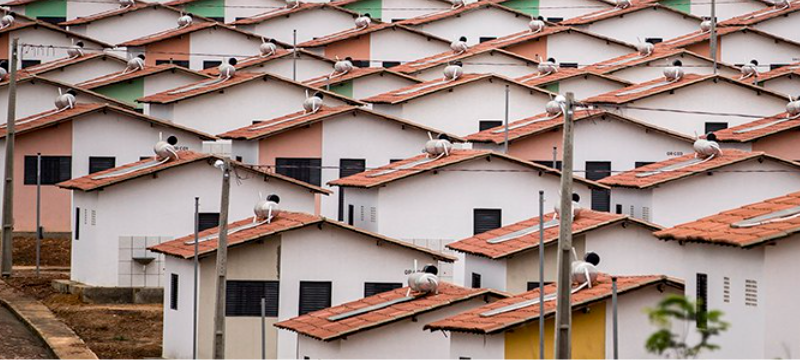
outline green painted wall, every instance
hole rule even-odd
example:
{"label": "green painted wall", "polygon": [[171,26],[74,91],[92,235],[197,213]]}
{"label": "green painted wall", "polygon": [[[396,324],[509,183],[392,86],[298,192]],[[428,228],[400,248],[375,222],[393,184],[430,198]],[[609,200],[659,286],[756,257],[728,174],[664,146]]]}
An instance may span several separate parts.
{"label": "green painted wall", "polygon": [[[382,17],[382,0],[364,0],[344,5],[344,7],[355,12],[362,14],[369,13],[371,18],[375,19],[384,20]],[[388,22],[392,19],[387,19]]]}
{"label": "green painted wall", "polygon": [[199,0],[186,4],[184,10],[189,13],[196,14],[202,16],[216,18],[224,18],[225,15],[224,6],[225,5],[224,0]]}
{"label": "green painted wall", "polygon": [[541,86],[546,90],[555,93],[559,94],[559,83],[557,82],[548,84]]}
{"label": "green painted wall", "polygon": [[686,13],[691,14],[691,0],[660,0],[660,4]]}
{"label": "green painted wall", "polygon": [[352,81],[347,81],[347,82],[336,84],[330,86],[330,91],[334,92],[338,94],[352,98],[353,96],[353,85]]}
{"label": "green painted wall", "polygon": [[539,8],[540,0],[509,0],[501,4],[524,13],[534,16],[539,16]]}
{"label": "green painted wall", "polygon": [[133,80],[101,87],[93,90],[98,93],[105,95],[120,101],[131,104],[137,108],[142,108],[143,105],[135,102],[135,100],[144,96],[144,78],[139,78]]}
{"label": "green painted wall", "polygon": [[25,6],[25,15],[31,17],[37,18],[42,17],[67,17],[67,0],[41,0],[30,3]]}

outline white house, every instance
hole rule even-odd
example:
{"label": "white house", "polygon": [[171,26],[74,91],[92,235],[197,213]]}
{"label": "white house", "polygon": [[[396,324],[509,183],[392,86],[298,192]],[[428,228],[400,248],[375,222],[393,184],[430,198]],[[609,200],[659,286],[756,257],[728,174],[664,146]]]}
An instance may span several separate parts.
{"label": "white house", "polygon": [[427,127],[405,120],[385,115],[362,108],[344,106],[332,108],[324,107],[315,113],[307,114],[301,112],[256,122],[252,125],[220,134],[220,138],[233,139],[233,154],[247,164],[257,164],[287,176],[331,190],[333,195],[321,199],[321,214],[344,221],[345,211],[342,194],[337,187],[327,187],[328,182],[386,164],[392,161],[417,155],[430,136],[442,134],[439,130]]}
{"label": "white house", "polygon": [[[663,76],[664,67],[671,65],[673,61],[680,60],[688,73],[703,75],[714,75],[713,59],[705,57],[684,49],[676,49],[665,47],[655,47],[652,53],[645,55],[635,52],[588,66],[586,70],[619,78],[635,83],[642,83]],[[722,62],[717,62],[717,71],[720,75],[739,78],[740,74],[740,69]],[[759,72],[765,69],[759,67]]]}
{"label": "white house", "polygon": [[[537,213],[533,204],[541,189],[549,199],[558,199],[560,171],[499,153],[482,150],[452,150],[448,155],[437,157],[420,155],[330,182],[344,192],[345,220],[354,226],[377,232],[437,250],[455,240],[481,233],[526,219]],[[580,205],[590,207],[591,189],[606,189],[603,185],[575,176],[574,192],[580,195]],[[464,284],[463,272],[458,267],[454,274],[456,284]],[[452,276],[450,269],[444,268],[442,276]]]}
{"label": "white house", "polygon": [[[296,81],[306,81],[310,79],[333,73],[333,68],[335,61],[302,49],[294,50],[290,49],[288,50],[278,48],[274,54],[265,56],[259,55],[240,59],[235,66],[236,70],[241,72],[262,73],[268,73]],[[210,75],[218,76],[219,72],[217,67],[212,67],[202,71]]]}
{"label": "white house", "polygon": [[529,15],[511,8],[488,1],[476,1],[466,5],[456,7],[448,11],[438,12],[408,19],[399,23],[414,29],[435,35],[441,38],[453,41],[465,36],[467,45],[473,45],[528,30],[528,24],[531,19]]}
{"label": "white house", "polygon": [[581,16],[589,13],[601,10],[607,10],[615,7],[613,2],[602,0],[500,0],[496,2],[507,7],[512,8],[524,13],[528,14],[533,17],[541,16],[548,21],[556,23],[568,19]]}
{"label": "white house", "polygon": [[550,99],[553,94],[545,90],[492,74],[465,74],[453,80],[433,80],[363,99],[364,102],[371,103],[374,111],[401,118],[410,119],[417,123],[461,136],[467,135],[480,130],[488,124],[494,124],[505,119],[505,97],[508,90],[509,105],[508,114],[511,120],[525,117],[532,113],[538,113]]}
{"label": "white house", "polygon": [[[194,231],[194,200],[199,197],[199,226],[201,230],[218,226],[222,172],[213,166],[220,156],[190,151],[178,151],[178,159],[161,162],[152,157],[60,183],[60,188],[72,190],[73,224],[71,271],[70,277],[72,281],[99,287],[163,287],[163,258],[146,251],[146,247],[156,245]],[[230,193],[230,219],[246,218],[260,197],[276,193],[283,208],[315,214],[315,194],[327,192],[321,188],[236,162],[231,162],[234,169]]]}
{"label": "white house", "polygon": [[700,17],[682,12],[656,2],[643,1],[627,7],[616,7],[612,9],[605,9],[565,20],[561,24],[571,26],[611,38],[631,43],[646,42],[656,43],[692,32],[697,30],[702,20]]}
{"label": "white house", "polygon": [[3,5],[12,11],[40,21],[55,25],[65,21],[81,17],[90,16],[99,13],[119,8],[120,4],[113,2],[79,2],[63,0],[14,0],[3,3]]}
{"label": "white house", "polygon": [[752,121],[754,117],[765,116],[778,113],[785,109],[788,98],[779,93],[719,75],[701,75],[688,73],[676,79],[663,77],[586,99],[585,102],[595,105],[603,109],[646,122],[652,125],[688,135],[708,133]]}
{"label": "white house", "polygon": [[[773,67],[781,66],[798,61],[797,57],[800,52],[800,43],[748,26],[719,26],[717,33],[719,38],[718,43],[718,59],[723,62],[740,66],[748,63],[752,60],[757,60],[760,64]],[[673,48],[682,48],[696,53],[703,56],[710,57],[710,33],[699,30],[688,34],[664,41],[658,45]]]}
{"label": "white house", "polygon": [[776,3],[775,5],[732,18],[720,23],[720,25],[727,26],[745,25],[774,35],[800,43],[800,36],[795,29],[795,25],[799,19],[800,2],[796,1],[787,1],[787,7],[780,3]]}
{"label": "white house", "polygon": [[438,12],[447,11],[453,6],[450,3],[439,0],[334,0],[331,4],[342,7],[361,14],[369,14],[371,18],[380,20],[387,23],[399,21]]}
{"label": "white house", "polygon": [[734,127],[715,132],[719,144],[724,147],[731,147],[747,151],[762,151],[768,154],[795,161],[800,163],[800,147],[796,146],[797,137],[796,132],[800,124],[800,119],[787,111],[776,115],[763,118]]}
{"label": "white house", "polygon": [[540,74],[537,72],[514,79],[527,85],[539,87],[554,93],[566,94],[571,91],[577,100],[584,99],[623,88],[634,84],[626,80],[612,76],[595,73],[585,68],[562,68],[551,74]]}
{"label": "white house", "polygon": [[[641,167],[633,171],[624,172],[599,180],[600,183],[611,187],[611,200],[613,212],[626,214],[664,226],[670,226],[702,217],[730,208],[780,195],[796,189],[800,175],[797,170],[800,164],[760,152],[748,152],[727,148],[720,155],[704,159],[692,153]],[[691,201],[691,206],[687,206],[687,201]]]}
{"label": "white house", "polygon": [[[541,295],[537,289],[481,306],[426,325],[426,329],[445,332],[450,340],[450,359],[539,359],[539,321],[545,320],[545,354],[540,358],[554,358],[555,313],[556,309],[556,285],[546,285],[545,289],[545,313],[540,315],[540,306],[530,303]],[[683,294],[684,285],[679,281],[658,275],[643,276],[616,276],[618,299],[619,358],[659,358],[646,352],[644,345],[648,337],[659,329],[650,323],[645,309],[654,307],[669,295]],[[581,359],[614,359],[612,285],[612,275],[600,274],[591,288],[584,288],[571,295],[571,357]],[[522,302],[529,302],[525,307]]]}
{"label": "white house", "polygon": [[724,314],[722,319],[730,324],[729,329],[715,338],[714,343],[720,346],[720,350],[700,354],[705,358],[766,358],[785,357],[800,352],[800,345],[796,340],[800,334],[800,327],[795,320],[798,316],[796,305],[800,294],[791,284],[795,281],[798,268],[797,258],[799,249],[797,212],[800,205],[800,193],[795,192],[759,202],[731,208],[720,213],[695,220],[655,233],[656,236],[680,248],[682,257],[678,259],[686,270],[686,292],[689,296],[703,299],[708,310],[721,310]]}
{"label": "white house", "polygon": [[231,23],[237,20],[257,15],[271,9],[280,8],[286,6],[286,2],[281,0],[170,0],[159,0],[158,2],[181,9],[184,12],[203,16],[214,20],[221,23]]}
{"label": "white house", "polygon": [[358,13],[322,2],[306,2],[296,7],[289,6],[265,10],[261,13],[250,17],[240,19],[230,24],[238,28],[289,44],[294,42],[301,43],[331,34],[340,32],[354,27],[354,21],[359,15]]}
{"label": "white house", "polygon": [[[760,0],[744,0],[732,2],[721,2],[716,4],[715,13],[719,21],[721,21],[766,8],[770,6],[773,2]],[[677,10],[700,17],[710,17],[712,12],[712,6],[711,2],[704,0],[659,0],[659,3]]]}
{"label": "white house", "polygon": [[[18,70],[18,80],[33,75],[45,78],[68,84],[76,84],[84,81],[124,70],[126,67],[126,63],[125,59],[112,55],[99,52],[95,52],[76,57],[67,57],[50,61]],[[10,80],[6,79],[0,83],[6,83]]]}
{"label": "white house", "polygon": [[[111,44],[118,44],[154,34],[165,32],[178,27],[178,19],[183,15],[179,9],[156,3],[138,2],[131,6],[117,8],[87,16],[83,16],[58,24],[74,32]],[[213,20],[192,14],[193,22],[199,23],[204,22],[211,22]]]}
{"label": "white house", "polygon": [[408,75],[384,68],[355,68],[344,74],[334,72],[318,77],[310,79],[304,82],[305,84],[323,89],[354,99],[363,99],[415,85],[423,81],[412,76]]}
{"label": "white house", "polygon": [[326,57],[330,59],[351,57],[355,66],[360,67],[390,67],[411,61],[447,51],[451,40],[441,38],[400,24],[377,23],[361,28],[355,27],[298,44],[298,46]]}
{"label": "white house", "polygon": [[[36,167],[37,153],[42,155],[41,199],[43,205],[41,225],[46,233],[57,234],[68,234],[71,230],[70,214],[72,209],[70,192],[54,186],[59,182],[123,164],[139,160],[160,137],[174,141],[180,149],[200,150],[202,141],[216,139],[210,135],[121,108],[101,104],[77,103],[74,108],[57,112],[53,110],[16,120],[14,200],[15,231],[31,233],[36,230]],[[0,146],[5,147],[6,128],[4,123],[0,129]],[[5,155],[0,153],[0,162],[5,162]]]}
{"label": "white house", "polygon": [[452,61],[460,61],[465,73],[490,74],[495,74],[511,78],[515,78],[531,74],[536,71],[537,62],[506,50],[498,49],[478,45],[471,47],[463,53],[458,53],[451,51],[412,61],[392,68],[392,70],[408,74],[424,80],[440,79],[444,68]]}
{"label": "white house", "polygon": [[303,103],[306,97],[314,93],[323,93],[325,106],[337,106],[360,103],[337,94],[265,73],[236,73],[230,78],[221,82],[216,79],[201,81],[190,85],[169,90],[141,98],[137,101],[146,104],[145,112],[153,116],[168,120],[214,134],[218,134],[249,125],[258,120],[273,118],[298,111],[303,110]]}
{"label": "white house", "polygon": [[[225,358],[261,358],[261,298],[265,298],[267,327],[265,336],[267,358],[298,358],[298,336],[291,332],[274,328],[273,324],[320,310],[402,287],[408,270],[414,270],[415,263],[428,264],[438,261],[453,262],[453,257],[314,215],[281,210],[271,221],[254,223],[252,216],[233,223],[229,226],[225,316],[226,320]],[[164,298],[164,336],[163,357],[168,358],[186,358],[192,356],[192,312],[194,237],[190,235],[149,248],[151,252],[164,254],[165,260],[164,279],[170,283]],[[218,229],[209,229],[199,234],[198,341],[200,358],[212,357],[216,271],[215,267]]]}
{"label": "white house", "polygon": [[[22,119],[33,115],[56,110],[55,100],[62,94],[71,90],[75,96],[75,102],[78,104],[107,104],[124,108],[133,109],[130,105],[107,96],[66,83],[46,78],[42,78],[35,76],[28,77],[19,79],[16,86],[16,119]],[[7,114],[9,89],[9,82],[0,83],[0,112]]]}
{"label": "white house", "polygon": [[[450,243],[447,248],[463,254],[467,285],[476,288],[486,287],[516,294],[532,290],[540,286],[539,265],[540,227],[540,217],[536,216],[516,223]],[[658,250],[662,243],[652,235],[652,231],[663,229],[655,225],[624,215],[583,209],[574,219],[572,230],[573,234],[573,245],[579,258],[583,259],[585,254],[592,251],[599,255],[601,260],[597,268],[604,272],[611,272],[622,275],[628,273],[633,269],[645,273],[660,273],[656,267],[649,264],[658,260]],[[545,266],[544,279],[546,285],[557,280],[558,239],[560,229],[556,213],[550,211],[556,200],[546,199],[548,211],[542,218],[544,226]],[[632,254],[625,248],[635,248],[641,252],[636,257],[615,265],[616,253]],[[621,272],[619,267],[626,267],[629,272]],[[606,258],[606,254],[610,254],[611,262]]]}
{"label": "white house", "polygon": [[768,72],[762,73],[754,80],[759,85],[767,89],[774,91],[796,98],[800,95],[800,62],[796,62],[787,66],[783,66]]}
{"label": "white house", "polygon": [[326,358],[330,359],[367,358],[445,359],[450,357],[450,339],[424,330],[425,325],[487,304],[507,297],[507,295],[486,289],[468,289],[448,283],[440,283],[435,293],[417,293],[406,287],[293,318],[274,324],[279,328],[300,333],[296,358]]}

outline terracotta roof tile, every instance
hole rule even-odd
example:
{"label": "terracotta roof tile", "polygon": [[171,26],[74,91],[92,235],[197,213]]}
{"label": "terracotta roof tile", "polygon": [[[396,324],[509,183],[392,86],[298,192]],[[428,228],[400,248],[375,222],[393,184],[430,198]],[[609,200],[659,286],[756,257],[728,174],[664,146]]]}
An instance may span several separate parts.
{"label": "terracotta roof tile", "polygon": [[772,6],[749,13],[720,22],[719,25],[725,26],[740,25],[751,25],[782,16],[785,16],[800,10],[800,0],[796,0],[791,2],[789,7],[785,8],[779,8]]}
{"label": "terracotta roof tile", "polygon": [[[18,79],[17,85],[28,82],[36,84],[42,83],[63,89],[73,89],[78,95],[78,101],[81,101],[82,96],[88,96],[99,99],[108,104],[128,109],[132,109],[131,105],[120,101],[112,97],[76,86],[71,84],[45,77],[44,78],[36,75]],[[0,83],[0,87],[4,87],[10,84],[6,82],[4,83]]]}
{"label": "terracotta roof tile", "polygon": [[[335,186],[365,188],[371,188],[423,173],[443,168],[451,165],[482,158],[496,156],[517,164],[525,166],[550,175],[560,176],[560,171],[545,166],[526,161],[507,155],[487,150],[454,150],[450,154],[428,162],[417,164],[427,158],[425,154],[398,161],[373,169],[329,182],[330,186]],[[575,176],[574,180],[592,187],[605,187],[598,183]]]}
{"label": "terracotta roof tile", "polygon": [[393,67],[392,70],[403,73],[412,74],[457,60],[463,60],[483,54],[488,53],[497,53],[512,57],[524,62],[531,64],[538,64],[535,60],[527,58],[518,54],[501,49],[482,46],[479,44],[469,48],[461,54],[457,54],[452,51],[448,51],[412,61]]}
{"label": "terracotta roof tile", "polygon": [[725,148],[721,156],[716,156],[712,159],[699,163],[680,168],[676,170],[657,172],[667,166],[678,164],[695,159],[694,153],[672,158],[667,160],[640,167],[634,170],[621,173],[599,180],[601,184],[613,187],[636,188],[644,189],[706,172],[750,160],[764,157],[794,166],[800,166],[799,164],[788,161],[760,152],[748,152],[740,150]]}
{"label": "terracotta roof tile", "polygon": [[[72,20],[59,23],[59,26],[66,26],[87,24],[95,21],[123,15],[129,13],[149,8],[161,8],[173,11],[180,15],[180,10],[158,3],[149,3],[136,1],[136,3],[132,6],[115,9],[82,17],[78,17]],[[192,16],[196,19],[205,19],[204,17]]]}
{"label": "terracotta roof tile", "polygon": [[171,29],[132,40],[116,45],[122,47],[138,47],[147,45],[186,34],[190,34],[201,30],[213,28],[216,29],[223,29],[235,32],[247,37],[260,38],[259,35],[244,31],[224,24],[213,22],[197,22],[184,27]]}
{"label": "terracotta roof tile", "polygon": [[656,79],[609,92],[586,99],[587,102],[621,104],[626,103],[691,85],[719,77],[714,75],[685,74],[682,78],[673,82],[669,82],[663,77]]}
{"label": "terracotta roof tile", "polygon": [[800,128],[800,117],[792,118],[787,112],[750,122],[714,132],[719,142],[751,142],[769,136]]}
{"label": "terracotta roof tile", "polygon": [[357,13],[351,11],[343,8],[326,3],[302,2],[298,7],[286,7],[273,9],[264,13],[255,15],[245,18],[239,19],[229,24],[232,25],[248,25],[261,23],[278,17],[282,17],[314,9],[329,9],[357,16]]}
{"label": "terracotta roof tile", "polygon": [[[4,34],[23,29],[32,27],[36,29],[42,28],[60,33],[68,37],[84,41],[88,43],[87,45],[95,44],[95,48],[98,45],[105,48],[112,47],[112,45],[86,36],[78,33],[72,32],[46,22],[29,20],[30,22],[19,21],[23,19],[27,20],[30,19],[16,13],[17,20],[11,25],[4,28],[0,29],[0,34]],[[3,4],[7,6],[9,4]]]}
{"label": "terracotta roof tile", "polygon": [[[238,70],[240,70],[265,64],[272,60],[279,59],[292,55],[293,51],[291,49],[287,50],[279,47],[274,55],[266,56],[262,56],[258,55],[240,59],[234,67]],[[314,57],[324,61],[330,62],[333,66],[333,61],[318,55],[309,52],[302,49],[298,49],[298,54],[306,55]],[[214,76],[220,75],[217,66],[203,70],[202,72]]]}
{"label": "terracotta roof tile", "polygon": [[398,26],[397,24],[383,23],[374,23],[362,29],[353,28],[330,34],[300,43],[297,47],[307,48],[311,48],[323,46],[339,41],[367,34],[388,28]]}
{"label": "terracotta roof tile", "polygon": [[[190,151],[178,151],[179,159],[172,161],[168,161],[162,164],[108,178],[97,179],[96,177],[135,167],[147,163],[156,159],[155,157],[145,159],[99,172],[94,173],[57,184],[60,188],[85,191],[92,191],[115,185],[121,183],[154,173],[203,160],[222,159],[218,155],[207,154]],[[330,194],[330,191],[286,176],[266,171],[258,167],[251,166],[235,161],[231,161],[232,165],[238,168],[272,178],[295,184],[317,193]]]}
{"label": "terracotta roof tile", "polygon": [[370,329],[375,328],[397,321],[445,307],[464,301],[488,294],[497,297],[504,297],[500,294],[486,289],[479,289],[465,288],[447,283],[440,283],[437,294],[419,294],[411,293],[418,298],[403,303],[395,304],[379,310],[369,312],[338,321],[329,320],[330,315],[342,314],[374,305],[376,298],[380,299],[379,303],[405,297],[410,288],[405,287],[355,301],[314,312],[276,323],[275,327],[296,332],[318,340],[329,341]]}
{"label": "terracotta roof tile", "polygon": [[460,85],[474,82],[493,77],[495,75],[485,74],[465,74],[452,81],[445,81],[441,79],[432,80],[409,86],[386,93],[373,96],[362,100],[371,103],[384,103],[393,104],[402,102],[416,98],[425,95]]}
{"label": "terracotta roof tile", "polygon": [[[519,325],[538,320],[540,316],[540,308],[538,304],[525,307],[492,316],[481,316],[482,313],[530,300],[539,299],[539,289],[530,291],[469,310],[457,315],[425,325],[425,329],[465,332],[484,334],[498,333]],[[604,274],[599,274],[595,285],[591,288],[585,288],[571,295],[571,302],[573,309],[608,299],[612,296],[612,285],[611,276]],[[649,286],[659,284],[668,284],[676,287],[683,288],[681,284],[671,281],[665,276],[657,275],[648,276],[617,276],[617,292],[621,295]],[[556,309],[556,300],[545,300],[545,317],[553,315]],[[545,296],[556,293],[556,283],[544,286]]]}
{"label": "terracotta roof tile", "polygon": [[[540,218],[536,217],[496,229],[448,244],[447,247],[453,250],[478,256],[487,257],[493,259],[499,259],[526,251],[538,248],[540,236],[538,229]],[[583,209],[579,216],[574,220],[572,230],[574,235],[582,234],[597,229],[622,222],[631,222],[643,225],[652,230],[660,230],[658,226],[642,222],[624,215],[614,214]],[[489,243],[490,240],[519,231],[534,227],[536,231],[498,243]],[[545,229],[544,233],[545,245],[557,241],[560,227],[556,225]],[[544,214],[544,224],[555,218],[555,213]]]}
{"label": "terracotta roof tile", "polygon": [[787,216],[777,221],[749,227],[738,227],[732,226],[738,222],[773,213],[777,211],[800,207],[800,191],[790,194],[743,206],[739,208],[729,210],[670,228],[655,232],[655,236],[661,239],[727,245],[746,248],[758,245],[771,240],[781,239],[800,232],[800,217],[791,217],[794,212],[790,212]]}
{"label": "terracotta roof tile", "polygon": [[180,72],[197,76],[201,78],[208,78],[211,76],[172,64],[160,64],[162,65],[151,66],[147,66],[141,70],[137,71],[130,71],[125,74],[125,70],[109,74],[96,78],[85,81],[76,85],[90,90],[117,83],[161,73],[167,71]]}
{"label": "terracotta roof tile", "polygon": [[632,5],[626,8],[618,8],[606,9],[567,19],[559,24],[572,26],[589,24],[616,17],[623,17],[624,15],[648,9],[662,10],[679,14],[682,16],[690,17],[700,21],[700,18],[674,9],[651,0],[647,0],[643,1],[634,1]]}
{"label": "terracotta roof tile", "polygon": [[360,78],[378,74],[395,76],[418,83],[423,81],[411,76],[381,67],[371,67],[363,68],[355,67],[354,69],[343,75],[337,75],[329,79],[330,75],[325,75],[307,80],[303,82],[308,85],[318,87],[324,87],[328,85],[332,85]]}
{"label": "terracotta roof tile", "polygon": [[[708,41],[710,37],[710,32],[703,32],[700,30],[680,36],[675,38],[669,39],[657,44],[656,47],[660,47],[677,48],[684,47],[705,41]],[[717,34],[721,37],[728,34],[745,30],[747,27],[717,27]]]}
{"label": "terracotta roof tile", "polygon": [[787,66],[783,66],[768,72],[760,73],[759,72],[758,77],[756,80],[759,84],[769,80],[779,77],[791,74],[794,75],[800,75],[800,62],[796,62]]}
{"label": "terracotta roof tile", "polygon": [[[119,62],[124,65],[125,63],[124,59],[111,55],[100,52],[88,52],[83,56],[72,58],[66,57],[43,63],[18,70],[18,79],[26,78],[30,76],[37,75],[59,69],[65,68],[69,66],[78,64],[95,59],[101,58]],[[1,82],[3,84],[8,83],[9,79]]]}
{"label": "terracotta roof tile", "polygon": [[[528,118],[510,122],[508,136],[509,141],[557,128],[563,126],[563,116],[559,115],[554,118],[546,113],[541,113]],[[504,126],[500,126],[484,130],[467,136],[466,139],[473,142],[502,144],[505,140],[505,135]],[[576,110],[574,117],[575,121],[596,116],[602,114],[606,114],[606,111],[596,110]]]}
{"label": "terracotta roof tile", "polygon": [[683,49],[677,49],[666,47],[655,47],[651,55],[644,57],[640,56],[638,52],[634,52],[585,67],[586,70],[601,74],[605,74],[617,71],[621,69],[627,68],[654,61],[679,56],[688,55],[708,59]]}
{"label": "terracotta roof tile", "polygon": [[432,13],[414,17],[402,21],[399,23],[406,25],[419,25],[433,22],[448,18],[461,16],[466,13],[486,8],[493,8],[502,10],[518,16],[530,16],[528,15],[508,7],[497,4],[498,0],[487,0],[483,1],[478,1],[456,8],[446,9],[442,11]]}
{"label": "terracotta roof tile", "polygon": [[[299,126],[305,126],[326,118],[357,109],[351,106],[330,107],[324,106],[315,113],[306,114],[305,111],[301,111],[265,121],[261,121],[251,125],[224,133],[218,135],[222,138],[247,139],[245,140],[260,138],[280,133]],[[269,126],[271,124],[275,125]]]}

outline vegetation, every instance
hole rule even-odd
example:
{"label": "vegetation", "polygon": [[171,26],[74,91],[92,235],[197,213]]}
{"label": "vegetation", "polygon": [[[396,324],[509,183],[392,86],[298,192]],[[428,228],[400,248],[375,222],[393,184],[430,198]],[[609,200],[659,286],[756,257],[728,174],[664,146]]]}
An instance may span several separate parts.
{"label": "vegetation", "polygon": [[[707,311],[702,301],[694,302],[684,296],[673,295],[666,298],[660,302],[656,308],[647,310],[651,322],[660,328],[648,338],[645,346],[648,352],[656,354],[660,356],[666,354],[671,357],[680,358],[696,358],[701,351],[714,351],[720,347],[710,342],[712,338],[727,330],[729,324],[721,320],[723,313],[717,310]],[[698,336],[690,336],[692,327]],[[673,329],[684,329],[679,333],[673,333]],[[693,341],[697,338],[697,343],[691,344],[687,342],[691,339]]]}

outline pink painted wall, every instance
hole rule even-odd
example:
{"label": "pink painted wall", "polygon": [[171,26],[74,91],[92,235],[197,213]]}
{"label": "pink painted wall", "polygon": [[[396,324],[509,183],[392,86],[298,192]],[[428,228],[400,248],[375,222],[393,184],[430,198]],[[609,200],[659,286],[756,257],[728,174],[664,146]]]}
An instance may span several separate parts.
{"label": "pink painted wall", "polygon": [[[14,173],[15,177],[14,202],[15,232],[34,232],[36,225],[36,185],[24,185],[24,156],[35,156],[39,152],[44,156],[72,156],[72,129],[70,121],[59,125],[17,137],[15,141],[15,153]],[[42,185],[41,190],[41,196],[42,210],[41,214],[42,224],[46,232],[71,232],[71,194],[70,190],[61,189],[53,185]]]}
{"label": "pink painted wall", "polygon": [[545,36],[528,41],[515,45],[507,47],[505,50],[531,59],[536,59],[538,54],[542,59],[547,59],[547,37]]}
{"label": "pink painted wall", "polygon": [[351,57],[355,60],[371,60],[370,39],[370,34],[364,34],[366,35],[359,36],[352,39],[336,42],[326,46],[324,52],[326,57],[330,59],[335,59],[337,56],[342,59],[347,57]]}
{"label": "pink painted wall", "polygon": [[795,161],[800,161],[800,146],[797,145],[797,141],[800,133],[796,131],[786,131],[757,141],[753,143],[753,151],[763,151],[769,154]]}
{"label": "pink painted wall", "polygon": [[557,160],[561,160],[561,150],[563,138],[562,131],[559,129],[554,131],[550,131],[536,136],[532,136],[514,141],[509,144],[509,154],[527,161],[537,160],[552,160],[552,150],[555,145],[558,149]]}

